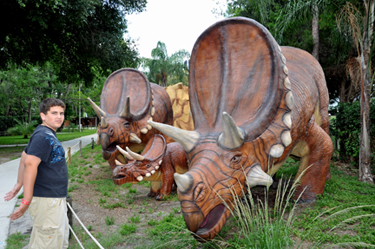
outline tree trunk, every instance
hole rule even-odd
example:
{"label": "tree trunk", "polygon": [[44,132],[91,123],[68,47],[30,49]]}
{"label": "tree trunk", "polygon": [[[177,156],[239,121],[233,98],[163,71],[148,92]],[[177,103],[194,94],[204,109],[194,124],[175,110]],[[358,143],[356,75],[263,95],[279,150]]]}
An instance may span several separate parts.
{"label": "tree trunk", "polygon": [[361,132],[360,143],[359,166],[359,181],[365,182],[374,183],[374,178],[371,171],[371,158],[370,135],[370,101],[371,69],[368,65],[372,41],[372,37],[374,16],[374,0],[369,1],[370,5],[366,4],[366,0],[364,0],[366,14],[364,19],[370,23],[365,23],[362,49],[361,50]]}
{"label": "tree trunk", "polygon": [[31,112],[32,104],[31,100],[29,100],[28,105],[28,119],[27,120],[29,121],[27,121],[30,125],[31,121],[31,115],[32,117]]}
{"label": "tree trunk", "polygon": [[162,87],[166,87],[167,85],[167,77],[166,73],[162,71],[161,74],[161,85]]}
{"label": "tree trunk", "polygon": [[315,59],[319,60],[319,19],[319,9],[317,4],[316,1],[313,1],[312,6],[312,13],[313,17],[312,18],[312,27],[313,45],[313,49],[312,54]]}

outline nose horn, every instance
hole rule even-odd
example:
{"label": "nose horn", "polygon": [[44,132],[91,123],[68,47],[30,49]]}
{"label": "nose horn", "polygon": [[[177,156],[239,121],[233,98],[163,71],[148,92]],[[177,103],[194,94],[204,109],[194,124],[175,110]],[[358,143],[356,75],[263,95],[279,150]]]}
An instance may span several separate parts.
{"label": "nose horn", "polygon": [[174,173],[174,178],[180,192],[185,192],[191,189],[191,188],[193,184],[193,180],[190,174],[182,174]]}

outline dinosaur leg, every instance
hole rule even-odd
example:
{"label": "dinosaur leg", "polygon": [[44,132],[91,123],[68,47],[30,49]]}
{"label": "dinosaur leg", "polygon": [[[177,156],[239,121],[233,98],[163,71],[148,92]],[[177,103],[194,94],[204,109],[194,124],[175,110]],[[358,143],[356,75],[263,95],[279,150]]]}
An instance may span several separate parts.
{"label": "dinosaur leg", "polygon": [[163,183],[161,187],[160,192],[158,196],[156,196],[156,200],[162,200],[165,196],[169,196],[172,191],[172,189],[174,182],[174,175],[175,171],[173,166],[172,166],[170,158],[166,157],[164,157],[164,160],[161,166],[162,176],[162,181]]}
{"label": "dinosaur leg", "polygon": [[159,195],[161,187],[162,187],[162,182],[160,181],[150,181],[151,185],[150,191],[148,195],[146,196],[151,197],[157,197]]}
{"label": "dinosaur leg", "polygon": [[316,195],[323,194],[326,180],[329,173],[330,161],[333,149],[332,142],[328,134],[312,119],[309,124],[306,137],[302,143],[304,147],[305,155],[302,155],[298,172],[297,171],[296,179],[300,177],[300,186],[297,187],[295,197],[296,200],[302,192],[299,202],[303,203],[306,202],[311,202],[316,200]]}

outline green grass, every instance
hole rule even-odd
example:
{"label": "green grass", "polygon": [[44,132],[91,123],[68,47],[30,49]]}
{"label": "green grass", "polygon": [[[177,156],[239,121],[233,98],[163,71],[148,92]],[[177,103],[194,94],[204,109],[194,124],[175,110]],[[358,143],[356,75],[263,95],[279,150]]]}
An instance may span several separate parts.
{"label": "green grass", "polygon": [[317,245],[330,243],[335,244],[340,244],[361,243],[372,244],[375,248],[375,204],[374,200],[375,192],[375,186],[358,181],[357,177],[349,176],[344,173],[335,167],[331,167],[331,180],[327,181],[324,195],[320,197],[314,206],[304,211],[298,220],[296,219],[294,234],[308,241],[314,242]]}
{"label": "green grass", "polygon": [[[0,148],[0,157],[5,156],[6,156],[10,153],[20,153],[24,150],[25,146],[17,146],[13,147],[4,147]],[[1,137],[0,140],[1,142]]]}
{"label": "green grass", "polygon": [[[97,130],[95,129],[85,129],[80,132],[76,131],[77,132],[65,133],[66,132],[58,133],[56,135],[60,142],[75,139],[84,136],[95,134]],[[27,144],[29,140],[30,139],[24,139],[22,135],[18,135],[20,136],[4,136],[0,137],[0,145],[8,145],[23,144]]]}
{"label": "green grass", "polygon": [[107,226],[113,225],[115,222],[114,221],[114,217],[112,217],[106,216],[105,218],[105,222]]}
{"label": "green grass", "polygon": [[7,244],[6,249],[18,249],[22,248],[27,245],[30,235],[24,235],[19,232],[16,233],[11,235],[7,238]]}

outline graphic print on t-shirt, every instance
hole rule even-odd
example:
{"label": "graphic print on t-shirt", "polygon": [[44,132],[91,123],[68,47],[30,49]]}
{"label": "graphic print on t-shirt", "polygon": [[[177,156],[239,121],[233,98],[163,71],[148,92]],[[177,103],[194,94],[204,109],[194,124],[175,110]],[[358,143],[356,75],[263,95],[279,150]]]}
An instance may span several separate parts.
{"label": "graphic print on t-shirt", "polygon": [[55,163],[65,159],[65,154],[63,148],[61,144],[57,139],[52,132],[46,132],[46,140],[49,140],[49,142],[52,148],[52,158],[50,162],[51,163]]}

